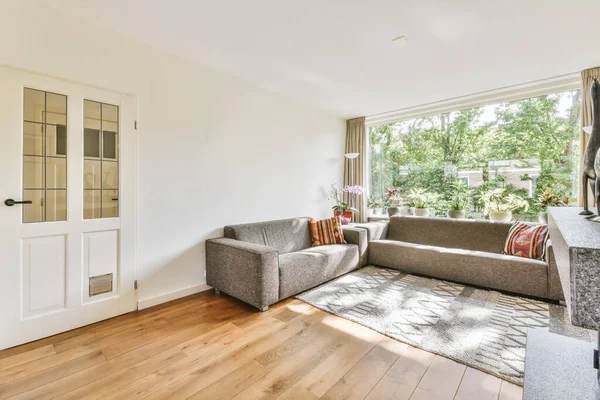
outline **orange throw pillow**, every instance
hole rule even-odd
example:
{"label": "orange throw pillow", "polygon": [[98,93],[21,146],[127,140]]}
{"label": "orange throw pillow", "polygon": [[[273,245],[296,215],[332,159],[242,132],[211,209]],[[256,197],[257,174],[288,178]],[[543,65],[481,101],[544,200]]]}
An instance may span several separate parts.
{"label": "orange throw pillow", "polygon": [[343,233],[341,217],[338,216],[327,219],[318,221],[312,220],[310,221],[310,225],[313,247],[334,244],[346,244]]}
{"label": "orange throw pillow", "polygon": [[504,249],[504,254],[528,258],[545,260],[546,244],[549,238],[547,225],[530,225],[516,221],[510,229],[507,238]]}

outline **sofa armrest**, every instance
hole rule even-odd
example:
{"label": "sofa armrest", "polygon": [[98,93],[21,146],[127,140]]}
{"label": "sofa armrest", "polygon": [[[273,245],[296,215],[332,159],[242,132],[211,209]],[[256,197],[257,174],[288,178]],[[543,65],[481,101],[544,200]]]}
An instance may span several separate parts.
{"label": "sofa armrest", "polygon": [[551,241],[548,239],[546,246],[546,261],[548,265],[548,298],[556,300],[564,301],[565,300],[561,282],[555,257]]}
{"label": "sofa armrest", "polygon": [[206,244],[206,274],[207,284],[215,288],[252,305],[262,310],[275,303],[279,300],[279,270],[278,251],[271,247],[225,238],[207,239]]}
{"label": "sofa armrest", "polygon": [[356,229],[357,228],[367,229],[367,236],[369,242],[375,240],[387,240],[387,232],[389,221],[381,221],[379,222],[372,222],[355,225]]}
{"label": "sofa armrest", "polygon": [[357,245],[359,249],[359,267],[365,266],[367,263],[368,237],[366,230],[362,228],[352,227],[343,227],[344,237],[347,243]]}

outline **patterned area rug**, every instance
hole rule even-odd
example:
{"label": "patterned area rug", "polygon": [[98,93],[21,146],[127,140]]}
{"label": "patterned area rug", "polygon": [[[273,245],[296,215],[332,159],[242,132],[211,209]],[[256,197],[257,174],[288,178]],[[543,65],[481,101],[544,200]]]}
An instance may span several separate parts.
{"label": "patterned area rug", "polygon": [[565,307],[535,300],[512,296],[489,290],[476,289],[469,286],[406,274],[396,270],[368,266],[301,294],[297,298],[325,311],[361,324],[388,336],[422,349],[447,357],[497,376],[505,380],[521,385],[523,380],[527,333],[528,329],[542,329],[555,333],[591,341],[595,339],[595,333],[570,325]]}

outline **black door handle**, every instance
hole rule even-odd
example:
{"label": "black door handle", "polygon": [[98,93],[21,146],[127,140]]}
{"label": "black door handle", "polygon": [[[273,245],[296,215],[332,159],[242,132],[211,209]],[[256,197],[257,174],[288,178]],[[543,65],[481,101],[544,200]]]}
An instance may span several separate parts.
{"label": "black door handle", "polygon": [[7,206],[13,206],[17,204],[31,204],[34,203],[30,200],[20,201],[16,201],[13,199],[8,199],[3,203]]}

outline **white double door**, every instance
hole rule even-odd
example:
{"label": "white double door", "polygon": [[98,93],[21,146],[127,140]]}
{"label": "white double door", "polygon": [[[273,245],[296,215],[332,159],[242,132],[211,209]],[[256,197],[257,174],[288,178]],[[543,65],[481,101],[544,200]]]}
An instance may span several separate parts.
{"label": "white double door", "polygon": [[0,349],[14,346],[136,310],[135,272],[136,198],[136,164],[135,97],[124,95],[0,66],[0,201]]}

